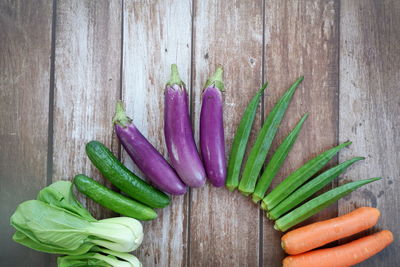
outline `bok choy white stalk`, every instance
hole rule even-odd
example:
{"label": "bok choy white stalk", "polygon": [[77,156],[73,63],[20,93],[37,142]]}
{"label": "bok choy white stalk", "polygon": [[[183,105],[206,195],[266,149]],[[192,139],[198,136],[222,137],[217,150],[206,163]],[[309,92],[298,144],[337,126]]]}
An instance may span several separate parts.
{"label": "bok choy white stalk", "polygon": [[136,257],[129,253],[117,252],[110,250],[105,249],[98,247],[93,247],[89,252],[81,255],[77,255],[58,257],[57,260],[58,267],[79,267],[83,266],[104,267],[141,267],[142,265]]}

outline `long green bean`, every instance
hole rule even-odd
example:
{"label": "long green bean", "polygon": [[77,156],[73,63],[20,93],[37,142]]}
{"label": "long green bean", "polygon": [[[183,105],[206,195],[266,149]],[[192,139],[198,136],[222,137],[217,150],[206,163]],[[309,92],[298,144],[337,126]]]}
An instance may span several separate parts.
{"label": "long green bean", "polygon": [[324,166],[343,148],[351,144],[351,142],[345,142],[320,154],[312,159],[292,173],[285,179],[273,190],[262,200],[261,208],[265,210],[271,210],[287,197],[294,191],[310,178],[316,173]]}
{"label": "long green bean", "polygon": [[278,219],[275,223],[275,229],[283,232],[294,226],[315,214],[327,207],[331,204],[360,187],[367,184],[376,181],[382,178],[377,177],[348,183],[331,190],[309,201]]}
{"label": "long green bean", "polygon": [[257,203],[263,198],[265,193],[269,187],[273,179],[276,175],[280,169],[287,156],[294,144],[302,128],[303,123],[304,123],[308,116],[306,113],[299,121],[297,124],[277,149],[269,162],[262,175],[258,181],[252,197],[253,202]]}
{"label": "long green bean", "polygon": [[256,111],[262,95],[268,84],[269,83],[265,83],[259,90],[255,96],[251,100],[245,110],[234,137],[228,163],[226,186],[230,191],[234,190],[238,187],[240,171],[248,140],[254,120],[256,113]]}
{"label": "long green bean", "polygon": [[315,193],[324,187],[341,174],[350,166],[356,162],[366,158],[360,157],[355,157],[340,164],[324,172],[307,183],[303,185],[284,200],[280,203],[267,214],[270,219],[275,220],[295,207],[299,204],[306,200]]}
{"label": "long green bean", "polygon": [[303,79],[301,76],[285,93],[276,104],[265,120],[263,125],[252,148],[243,171],[242,178],[239,184],[239,191],[246,196],[254,192],[255,186],[263,164],[267,155],[269,149],[278,129],[287,108],[297,87]]}

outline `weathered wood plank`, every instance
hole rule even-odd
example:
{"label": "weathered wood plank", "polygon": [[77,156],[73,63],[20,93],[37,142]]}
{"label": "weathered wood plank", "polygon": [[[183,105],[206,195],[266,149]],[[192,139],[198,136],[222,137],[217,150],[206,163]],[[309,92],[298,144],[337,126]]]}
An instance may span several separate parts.
{"label": "weathered wood plank", "polygon": [[[167,156],[163,131],[164,93],[165,84],[169,79],[171,63],[177,63],[182,79],[189,85],[190,73],[191,43],[191,1],[147,1],[124,1],[123,79],[122,95],[127,107],[127,112],[132,118],[136,126],[163,155]],[[149,222],[144,222],[145,236],[142,245],[135,253],[145,266],[185,266],[187,257],[187,196],[179,196],[171,198],[171,205],[157,212],[159,216],[156,220]],[[122,155],[124,163],[136,173],[142,175],[134,165],[125,151]]]}
{"label": "weathered wood plank", "polygon": [[0,204],[0,234],[1,238],[0,249],[0,261],[2,266],[44,266],[48,260],[48,255],[31,250],[13,242],[11,238],[14,230],[9,224],[9,219],[19,203],[36,197],[39,190],[46,185],[47,177],[48,120],[49,108],[50,68],[52,17],[52,1],[37,1],[33,2],[19,1],[9,1],[1,0],[0,5],[0,115]]}
{"label": "weathered wood plank", "polygon": [[[370,177],[381,176],[383,180],[369,185],[355,192],[350,196],[340,201],[339,208],[340,214],[346,213],[360,206],[372,206],[381,209],[381,218],[377,226],[367,233],[375,232],[379,229],[390,229],[397,238],[400,234],[400,228],[398,224],[400,199],[398,195],[400,188],[399,178],[400,146],[399,142],[400,132],[400,90],[399,86],[400,76],[399,70],[400,66],[400,2],[395,0],[377,1],[350,1],[342,0],[341,4],[340,39],[340,109],[339,140],[345,140],[349,139],[354,142],[351,150],[340,153],[340,161],[358,155],[368,157],[362,167],[354,168],[345,175],[341,183],[349,179],[362,179]],[[364,266],[397,266],[400,261],[399,249],[400,245],[398,241],[382,252],[361,265]]]}
{"label": "weathered wood plank", "polygon": [[[201,92],[206,80],[215,70],[218,64],[222,64],[225,71],[224,77],[226,91],[224,95],[225,100],[224,109],[224,120],[227,157],[229,152],[233,138],[245,107],[260,87],[262,82],[262,1],[196,1],[194,7],[194,49],[193,64],[194,68],[192,82],[196,140],[198,140],[199,128],[199,118],[201,107]],[[192,190],[191,200],[190,229],[190,257],[189,266],[258,266],[259,256],[259,209],[250,201],[237,192],[231,193],[225,188],[216,188],[208,183],[204,188]],[[259,129],[261,114],[261,108],[254,123],[255,129]]]}
{"label": "weathered wood plank", "polygon": [[[60,180],[71,180],[77,173],[84,173],[103,183],[106,182],[91,164],[85,153],[85,144],[94,139],[101,141],[109,148],[112,144],[112,126],[111,121],[116,101],[119,97],[120,85],[121,27],[121,15],[122,5],[121,1],[77,1],[60,1],[57,6],[55,62],[54,120],[54,130],[53,181]],[[109,210],[102,208],[79,193],[79,198],[97,218],[102,218],[112,214]]]}
{"label": "weathered wood plank", "polygon": [[[281,171],[273,182],[273,186],[277,185],[283,179],[294,170],[319,153],[337,144],[337,133],[338,53],[338,1],[313,0],[315,1],[266,1],[265,14],[265,79],[269,81],[270,85],[265,98],[265,109],[266,115],[286,89],[301,75],[305,77],[303,83],[298,89],[288,110],[274,144],[272,152],[304,113],[308,112],[310,116],[305,123],[297,141],[287,159]],[[273,229],[273,223],[264,218],[263,266],[279,266],[284,254],[280,246],[280,234]],[[337,215],[336,205],[313,217],[307,223]]]}

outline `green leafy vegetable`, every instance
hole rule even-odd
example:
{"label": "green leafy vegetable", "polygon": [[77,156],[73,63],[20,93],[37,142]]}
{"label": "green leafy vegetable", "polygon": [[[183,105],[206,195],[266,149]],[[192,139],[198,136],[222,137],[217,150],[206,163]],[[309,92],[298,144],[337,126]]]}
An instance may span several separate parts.
{"label": "green leafy vegetable", "polygon": [[71,182],[65,181],[57,181],[49,186],[42,189],[39,193],[37,199],[50,205],[50,206],[62,208],[82,217],[90,221],[97,221],[89,212],[89,211],[84,208],[81,203],[76,200],[73,194],[72,185],[71,187]]}
{"label": "green leafy vegetable", "polygon": [[11,224],[17,231],[13,237],[15,241],[30,248],[40,251],[59,254],[78,255],[88,252],[92,247],[98,245],[119,252],[129,252],[134,250],[141,244],[143,237],[143,228],[139,221],[132,218],[122,217],[113,218],[97,221],[82,207],[71,194],[71,182],[59,182],[42,190],[39,194],[39,200],[31,200],[21,203],[17,208],[11,218]]}
{"label": "green leafy vegetable", "polygon": [[57,261],[58,267],[82,267],[86,266],[101,267],[141,267],[142,265],[138,259],[134,256],[128,253],[118,252],[97,247],[93,247],[89,252],[81,255],[75,255],[59,257],[58,256]]}

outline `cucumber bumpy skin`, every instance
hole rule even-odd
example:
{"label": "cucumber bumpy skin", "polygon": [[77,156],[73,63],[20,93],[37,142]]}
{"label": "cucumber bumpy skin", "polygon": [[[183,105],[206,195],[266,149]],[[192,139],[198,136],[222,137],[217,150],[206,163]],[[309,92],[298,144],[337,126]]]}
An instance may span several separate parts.
{"label": "cucumber bumpy skin", "polygon": [[73,182],[77,189],[82,193],[101,205],[109,209],[122,215],[134,218],[140,220],[152,220],[157,218],[157,213],[151,208],[141,203],[131,199],[113,191],[102,185],[96,181],[82,174],[80,174],[75,176]]}
{"label": "cucumber bumpy skin", "polygon": [[90,160],[103,175],[107,179],[114,185],[129,196],[134,199],[153,208],[162,208],[170,204],[170,200],[169,196],[155,188],[134,174],[128,169],[114,156],[110,150],[101,143],[97,141],[91,141],[86,146],[86,152]]}

